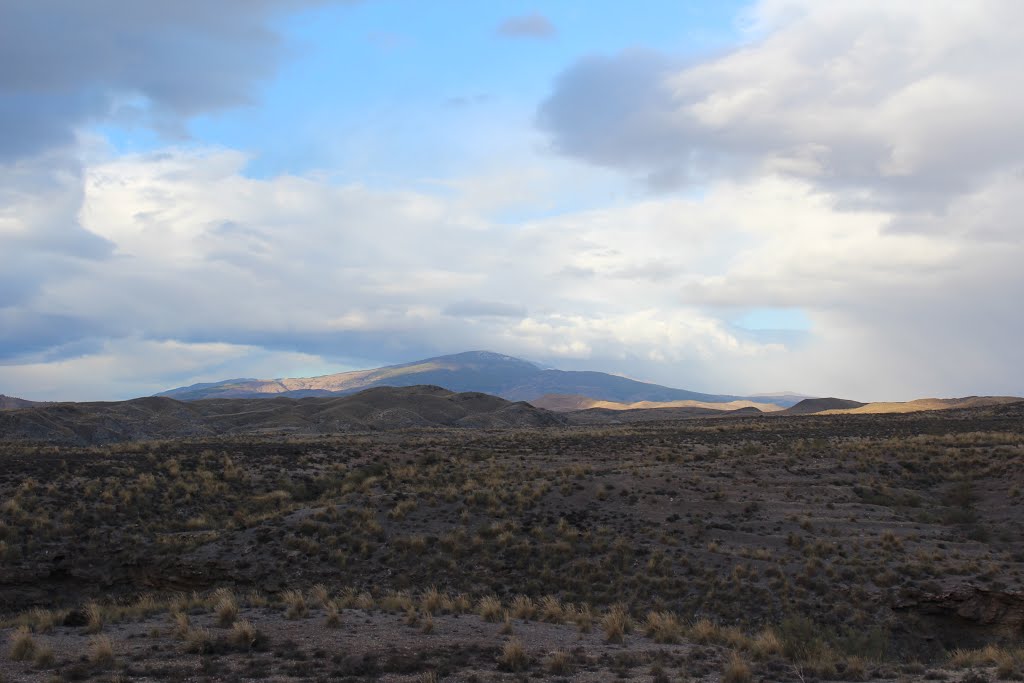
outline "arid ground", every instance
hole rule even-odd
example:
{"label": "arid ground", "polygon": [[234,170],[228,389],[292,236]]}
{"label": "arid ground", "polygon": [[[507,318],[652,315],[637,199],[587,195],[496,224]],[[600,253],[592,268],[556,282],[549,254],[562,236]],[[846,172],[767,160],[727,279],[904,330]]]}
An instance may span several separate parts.
{"label": "arid ground", "polygon": [[1024,403],[979,408],[891,415],[759,416],[526,428],[416,429],[285,438],[274,436],[140,442],[84,447],[23,443],[0,445],[0,680],[275,680],[605,680],[706,681],[917,680],[984,681],[1024,679]]}

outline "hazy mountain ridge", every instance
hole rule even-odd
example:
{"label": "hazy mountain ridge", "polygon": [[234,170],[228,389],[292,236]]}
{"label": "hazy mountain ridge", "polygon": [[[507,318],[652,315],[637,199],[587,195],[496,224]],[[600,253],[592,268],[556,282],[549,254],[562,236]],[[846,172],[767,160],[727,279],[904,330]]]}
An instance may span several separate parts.
{"label": "hazy mountain ridge", "polygon": [[[186,401],[213,398],[254,398],[278,395],[291,397],[344,395],[375,386],[409,386],[425,384],[437,385],[456,392],[474,391],[496,395],[512,401],[532,401],[548,394],[581,395],[594,400],[628,404],[645,401],[661,402],[688,401],[723,403],[747,399],[743,396],[706,394],[649,383],[597,371],[568,371],[542,368],[522,359],[485,351],[473,351],[369,370],[362,370],[308,378],[282,378],[270,380],[237,379],[178,388],[157,395]],[[793,397],[760,397],[755,403],[771,403],[785,407],[796,401]]]}

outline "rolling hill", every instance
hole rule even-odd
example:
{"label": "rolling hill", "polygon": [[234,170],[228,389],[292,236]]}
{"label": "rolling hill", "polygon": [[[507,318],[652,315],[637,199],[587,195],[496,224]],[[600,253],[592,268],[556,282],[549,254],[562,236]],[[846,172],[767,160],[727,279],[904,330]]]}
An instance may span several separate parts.
{"label": "rolling hill", "polygon": [[[385,367],[306,378],[261,379],[235,379],[212,383],[197,384],[163,392],[157,395],[187,401],[215,398],[263,398],[276,396],[297,397],[344,395],[372,387],[387,386],[437,385],[456,392],[479,392],[491,394],[513,401],[533,401],[549,394],[584,396],[593,400],[619,403],[693,401],[708,403],[726,403],[746,399],[741,396],[707,394],[642,382],[619,376],[596,371],[566,371],[542,368],[525,360],[486,351],[473,351]],[[795,402],[793,397],[758,397],[755,402],[787,407]]]}
{"label": "rolling hill", "polygon": [[0,413],[0,439],[10,441],[58,443],[92,445],[126,441],[240,435],[303,435],[432,427],[472,427],[477,428],[540,427],[564,424],[566,418],[521,402],[511,402],[495,396],[471,392],[457,393],[435,386],[379,387],[342,397],[250,399],[216,399],[192,402],[183,402],[164,397],[149,397],[119,402],[51,404]]}
{"label": "rolling hill", "polygon": [[747,400],[738,400],[727,402],[713,402],[688,400],[678,401],[639,401],[631,403],[597,400],[586,396],[574,395],[548,394],[537,399],[530,400],[529,403],[537,407],[557,412],[568,412],[593,409],[602,409],[614,411],[645,410],[678,408],[711,410],[717,412],[751,408],[755,409],[759,412],[773,412],[783,410],[780,406],[772,403],[758,402]]}
{"label": "rolling hill", "polygon": [[0,394],[0,410],[15,410],[40,405],[39,402],[32,401],[15,397]]}

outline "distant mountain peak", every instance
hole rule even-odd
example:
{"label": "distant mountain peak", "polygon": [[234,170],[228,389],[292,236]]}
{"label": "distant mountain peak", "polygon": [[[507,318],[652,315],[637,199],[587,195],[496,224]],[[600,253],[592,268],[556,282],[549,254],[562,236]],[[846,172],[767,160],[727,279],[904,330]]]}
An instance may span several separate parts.
{"label": "distant mountain peak", "polygon": [[[596,400],[631,404],[638,402],[700,401],[710,403],[726,403],[746,398],[741,396],[707,394],[638,381],[623,376],[594,371],[567,371],[547,368],[520,358],[487,350],[473,350],[378,368],[305,378],[282,378],[270,380],[246,379],[191,385],[158,394],[181,400],[196,400],[208,398],[226,398],[340,396],[379,386],[397,387],[430,384],[458,392],[478,392],[490,394],[514,401],[530,401],[548,394],[563,394],[584,396]],[[782,400],[764,401],[784,406],[793,404]]]}

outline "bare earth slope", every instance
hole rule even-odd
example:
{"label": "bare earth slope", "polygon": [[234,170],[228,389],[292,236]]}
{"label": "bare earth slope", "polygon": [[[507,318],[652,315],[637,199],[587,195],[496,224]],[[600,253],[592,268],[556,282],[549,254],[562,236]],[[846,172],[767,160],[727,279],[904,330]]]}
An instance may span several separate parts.
{"label": "bare earth slope", "polygon": [[60,443],[83,445],[139,440],[254,434],[321,434],[348,431],[388,430],[415,427],[511,427],[556,425],[564,422],[564,418],[524,403],[515,403],[490,395],[469,392],[456,393],[432,385],[400,388],[381,387],[344,397],[293,399],[224,399],[184,402],[162,397],[152,397],[112,403],[67,403],[0,412],[0,440]]}

